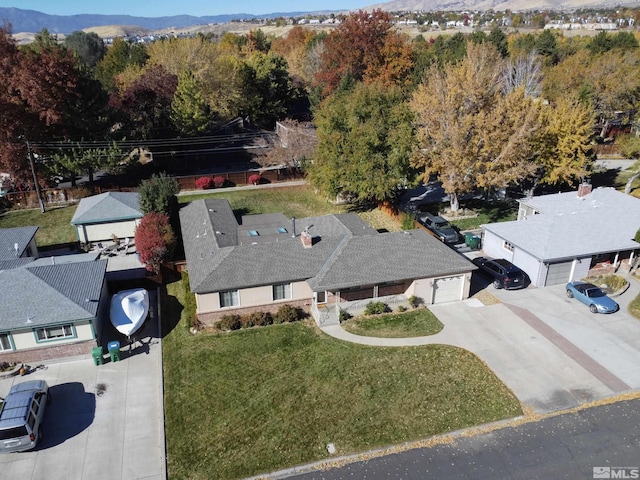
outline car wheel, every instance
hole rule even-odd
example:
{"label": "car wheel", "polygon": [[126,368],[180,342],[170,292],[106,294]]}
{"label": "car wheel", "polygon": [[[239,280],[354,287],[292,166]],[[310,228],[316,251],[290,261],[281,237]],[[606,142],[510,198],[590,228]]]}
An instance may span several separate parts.
{"label": "car wheel", "polygon": [[501,289],[502,287],[501,282],[498,280],[494,280],[493,283],[494,288],[497,289]]}
{"label": "car wheel", "polygon": [[569,289],[567,289],[566,292],[567,297],[569,298],[573,298],[573,292]]}
{"label": "car wheel", "polygon": [[597,306],[595,304],[591,304],[589,308],[592,314],[593,313],[597,313],[598,311]]}

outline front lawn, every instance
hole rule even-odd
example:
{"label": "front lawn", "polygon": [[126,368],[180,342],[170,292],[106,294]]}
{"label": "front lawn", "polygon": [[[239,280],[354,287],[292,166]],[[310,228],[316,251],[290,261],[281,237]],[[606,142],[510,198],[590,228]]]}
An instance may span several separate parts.
{"label": "front lawn", "polygon": [[78,241],[76,232],[70,222],[77,207],[76,205],[65,207],[59,207],[47,209],[44,214],[38,209],[12,210],[0,216],[0,228],[8,228],[30,226],[38,226],[39,228],[36,234],[36,243],[40,247],[67,243]]}
{"label": "front lawn", "polygon": [[337,456],[418,439],[444,432],[520,415],[521,409],[517,399],[477,357],[462,349],[441,345],[400,348],[378,348],[346,343],[324,335],[311,322],[255,328],[221,335],[189,334],[188,327],[193,310],[182,282],[170,284],[163,303],[164,325],[175,325],[163,339],[163,354],[168,477],[174,479],[230,479],[255,475],[330,457],[326,449],[327,443],[335,443]]}
{"label": "front lawn", "polygon": [[393,313],[360,317],[355,317],[346,321],[341,324],[344,329],[353,334],[365,336],[392,338],[401,338],[433,335],[441,331],[443,327],[442,323],[438,319],[431,311],[426,308],[419,309],[398,313]]}

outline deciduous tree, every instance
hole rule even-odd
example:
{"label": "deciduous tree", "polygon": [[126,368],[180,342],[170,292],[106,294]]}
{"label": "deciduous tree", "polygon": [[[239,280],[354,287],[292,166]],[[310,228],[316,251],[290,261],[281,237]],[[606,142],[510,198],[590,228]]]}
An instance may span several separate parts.
{"label": "deciduous tree", "polygon": [[414,175],[409,163],[412,138],[411,115],[404,99],[398,87],[382,88],[375,84],[357,83],[352,91],[337,93],[324,102],[317,114],[318,140],[317,155],[307,171],[310,182],[330,197],[341,194],[361,202],[393,199],[404,186],[413,181]]}
{"label": "deciduous tree", "polygon": [[176,243],[176,239],[172,229],[167,215],[160,213],[151,212],[143,216],[135,231],[135,239],[136,249],[139,255],[141,262],[145,265],[146,269],[155,273],[159,273],[163,262],[169,260],[172,256]]}

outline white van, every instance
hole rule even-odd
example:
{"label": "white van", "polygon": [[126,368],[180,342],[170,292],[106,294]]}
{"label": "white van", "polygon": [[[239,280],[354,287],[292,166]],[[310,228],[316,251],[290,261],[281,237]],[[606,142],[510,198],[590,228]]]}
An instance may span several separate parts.
{"label": "white van", "polygon": [[0,410],[0,453],[18,452],[33,449],[42,438],[42,424],[46,407],[51,400],[47,383],[42,380],[34,380],[13,385]]}

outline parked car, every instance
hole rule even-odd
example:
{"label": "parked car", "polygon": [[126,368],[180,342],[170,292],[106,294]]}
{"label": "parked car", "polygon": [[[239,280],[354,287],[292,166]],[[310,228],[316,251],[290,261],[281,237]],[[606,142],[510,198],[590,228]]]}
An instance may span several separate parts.
{"label": "parked car", "polygon": [[619,309],[619,304],[609,297],[597,286],[586,282],[575,281],[567,283],[566,288],[566,295],[570,298],[575,298],[587,305],[592,313],[616,313]]}
{"label": "parked car", "polygon": [[493,284],[494,288],[499,289],[503,288],[509,290],[522,288],[526,287],[528,278],[525,272],[510,262],[504,259],[492,259],[485,257],[477,257],[471,261],[482,270],[481,271],[493,278]]}
{"label": "parked car", "polygon": [[441,216],[433,215],[429,213],[424,213],[419,216],[419,222],[432,232],[442,241],[446,243],[457,243],[460,238],[459,232],[455,228],[451,226],[449,222]]}
{"label": "parked car", "polygon": [[34,380],[13,385],[3,403],[0,412],[0,453],[18,452],[33,449],[42,438],[43,433],[42,424],[44,417],[46,406],[51,400],[47,383],[42,380]]}

